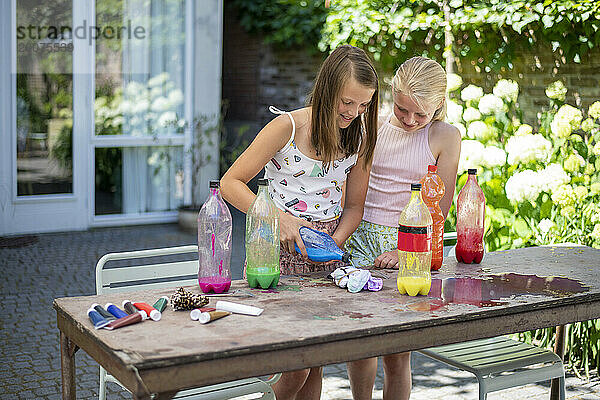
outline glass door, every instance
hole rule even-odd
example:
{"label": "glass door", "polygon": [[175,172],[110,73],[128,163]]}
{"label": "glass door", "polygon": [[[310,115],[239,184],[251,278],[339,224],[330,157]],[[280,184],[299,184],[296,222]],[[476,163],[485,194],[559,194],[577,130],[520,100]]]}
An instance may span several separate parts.
{"label": "glass door", "polygon": [[13,233],[81,229],[87,227],[87,215],[85,198],[86,152],[76,150],[85,146],[86,136],[81,130],[82,126],[77,117],[74,94],[83,81],[74,74],[74,61],[82,52],[82,42],[74,39],[73,27],[77,25],[78,12],[71,0],[58,0],[51,2],[39,0],[14,0],[2,2],[2,28],[9,27],[10,34],[2,36],[3,48],[10,50],[2,53],[8,55],[1,64],[2,82],[1,89],[3,114],[10,117],[2,120],[3,130],[12,134],[3,136],[1,158],[10,161],[3,163],[0,185],[2,196],[2,226],[0,233]]}
{"label": "glass door", "polygon": [[136,222],[167,221],[175,219],[178,206],[182,204],[184,196],[184,146],[189,118],[184,108],[186,88],[193,87],[192,82],[186,82],[185,68],[186,58],[186,40],[192,40],[186,36],[186,0],[95,0],[95,16],[98,32],[95,42],[94,101],[94,133],[92,141],[94,164],[93,178],[94,186],[93,225],[109,225]]}

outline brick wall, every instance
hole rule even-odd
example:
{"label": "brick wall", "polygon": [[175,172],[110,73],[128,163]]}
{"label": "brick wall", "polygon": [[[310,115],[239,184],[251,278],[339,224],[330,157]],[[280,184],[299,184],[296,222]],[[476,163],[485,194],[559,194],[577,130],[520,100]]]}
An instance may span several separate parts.
{"label": "brick wall", "polygon": [[303,50],[291,51],[279,51],[264,47],[259,67],[259,93],[257,107],[258,119],[263,126],[274,117],[268,110],[268,106],[272,105],[282,110],[291,110],[304,106],[308,95],[312,87],[313,82],[323,58],[320,54],[310,54]]}
{"label": "brick wall", "polygon": [[466,83],[472,83],[483,87],[486,93],[490,92],[497,81],[502,78],[512,79],[518,82],[520,86],[519,106],[522,110],[525,121],[531,124],[536,124],[537,113],[548,107],[549,101],[545,94],[545,88],[554,81],[561,80],[568,89],[566,101],[570,104],[586,110],[591,103],[600,100],[600,50],[597,46],[579,63],[570,62],[565,65],[546,49],[541,49],[535,53],[526,53],[521,55],[513,60],[513,69],[499,74],[479,72],[471,64],[464,62],[457,69],[457,73],[461,75]]}

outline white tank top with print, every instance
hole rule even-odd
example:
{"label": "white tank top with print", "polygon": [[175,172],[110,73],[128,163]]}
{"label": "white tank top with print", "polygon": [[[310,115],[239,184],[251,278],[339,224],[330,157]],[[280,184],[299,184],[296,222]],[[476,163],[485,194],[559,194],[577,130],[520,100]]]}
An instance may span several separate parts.
{"label": "white tank top with print", "polygon": [[326,168],[323,162],[309,157],[300,152],[295,143],[295,123],[291,113],[278,110],[272,106],[268,108],[274,114],[287,114],[292,122],[292,133],[290,139],[283,148],[278,151],[265,167],[265,178],[269,179],[269,194],[279,208],[290,213],[295,216],[311,221],[329,221],[338,218],[341,214],[342,186],[346,180],[348,174],[357,161],[357,154],[335,160]]}

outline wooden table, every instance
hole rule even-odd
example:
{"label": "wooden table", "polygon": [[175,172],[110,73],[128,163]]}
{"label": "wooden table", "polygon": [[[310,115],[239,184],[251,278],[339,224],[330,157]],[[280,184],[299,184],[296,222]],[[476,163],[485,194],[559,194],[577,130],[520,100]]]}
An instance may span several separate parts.
{"label": "wooden table", "polygon": [[[587,247],[565,246],[549,246],[488,253],[480,265],[465,265],[449,259],[434,276],[430,296],[409,297],[397,293],[394,271],[382,271],[387,277],[382,291],[351,293],[332,284],[324,275],[283,277],[277,290],[252,290],[252,298],[224,298],[232,301],[257,306],[265,310],[259,317],[232,315],[204,325],[190,319],[188,311],[174,311],[169,305],[159,322],[147,321],[112,331],[94,329],[85,312],[92,303],[121,303],[123,299],[153,303],[159,296],[172,294],[174,290],[157,290],[123,294],[61,298],[54,301],[60,333],[63,399],[75,399],[74,353],[80,347],[132,391],[135,399],[147,399],[151,393],[159,393],[162,398],[170,398],[178,390],[278,372],[336,363],[393,353],[600,318],[600,250]],[[234,281],[231,289],[247,288],[244,281]],[[197,287],[188,287],[190,291],[201,293]],[[212,297],[210,306],[218,299]]]}

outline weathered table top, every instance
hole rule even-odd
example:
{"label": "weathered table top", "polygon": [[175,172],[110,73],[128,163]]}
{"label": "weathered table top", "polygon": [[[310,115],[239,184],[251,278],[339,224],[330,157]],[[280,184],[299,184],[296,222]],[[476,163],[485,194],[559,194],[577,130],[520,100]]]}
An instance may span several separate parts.
{"label": "weathered table top", "polygon": [[[283,277],[276,290],[250,290],[244,281],[234,281],[231,290],[242,288],[255,295],[249,298],[211,298],[210,307],[219,299],[261,307],[265,311],[258,317],[234,314],[204,325],[190,319],[189,311],[174,311],[169,305],[159,322],[147,321],[112,331],[94,329],[85,312],[93,304],[120,303],[125,299],[152,303],[162,295],[172,295],[174,289],[55,299],[54,303],[61,332],[100,363],[134,392],[161,392],[271,373],[351,360],[551,326],[600,317],[600,249],[573,246],[549,246],[488,253],[480,265],[466,265],[449,258],[434,276],[429,296],[411,297],[399,294],[396,288],[396,273],[387,269],[378,273],[388,276],[380,292],[362,292],[354,294],[336,286],[323,275]],[[185,288],[195,293],[201,293],[197,286]]]}

